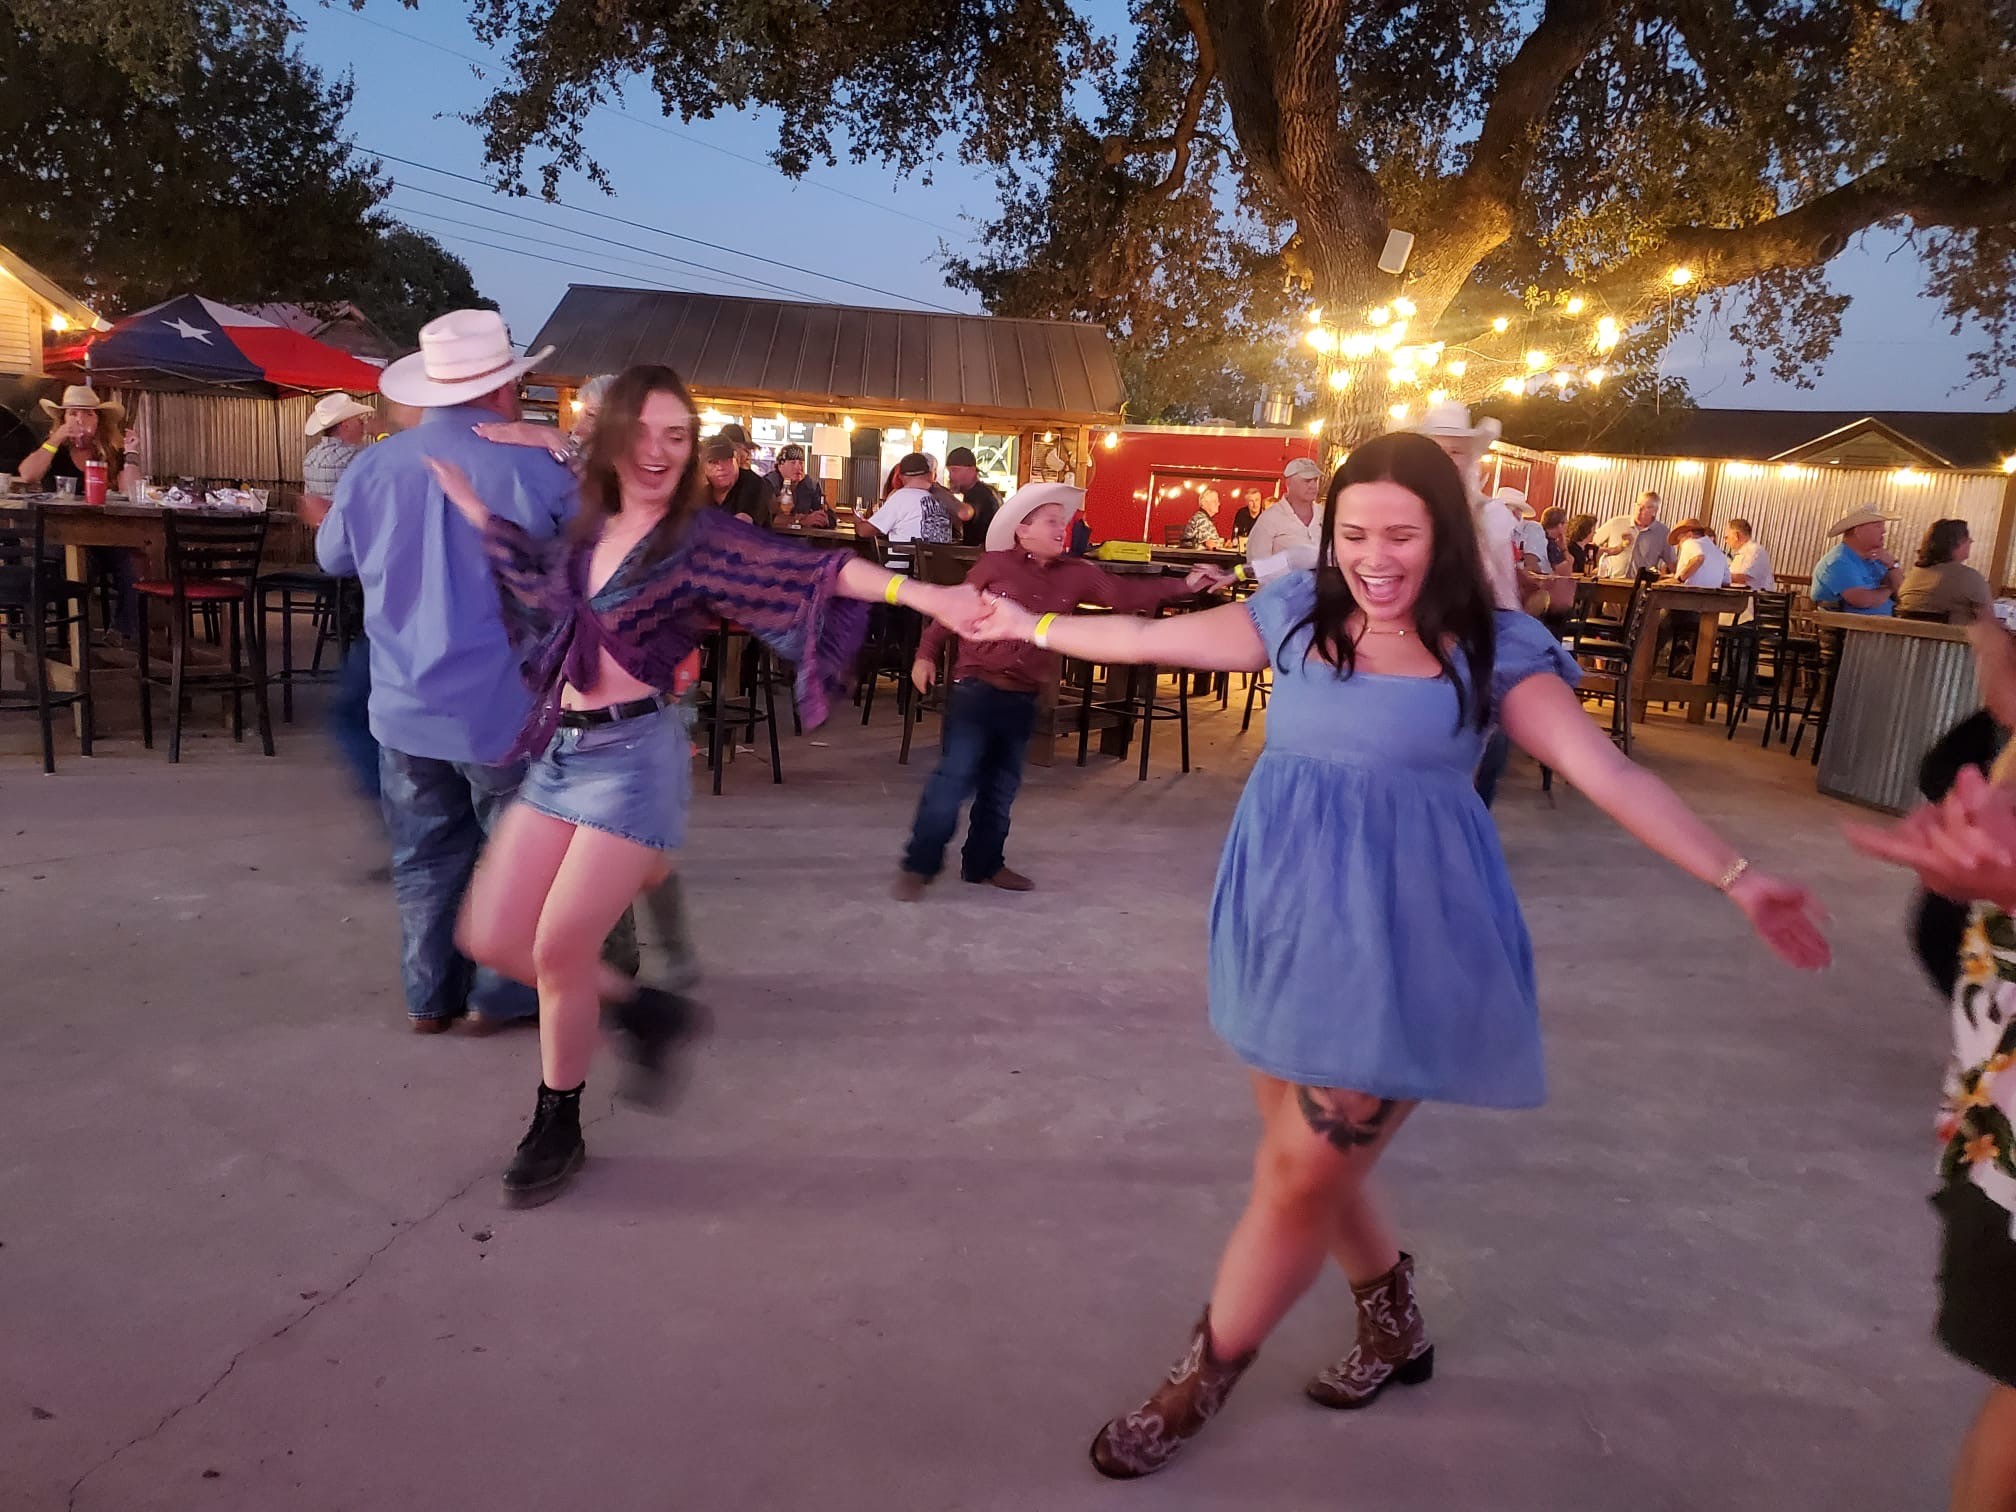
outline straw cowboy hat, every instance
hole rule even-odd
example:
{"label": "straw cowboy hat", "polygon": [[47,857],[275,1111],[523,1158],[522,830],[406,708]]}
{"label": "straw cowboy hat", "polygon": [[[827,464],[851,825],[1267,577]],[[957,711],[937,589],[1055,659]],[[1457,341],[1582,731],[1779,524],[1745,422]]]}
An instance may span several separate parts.
{"label": "straw cowboy hat", "polygon": [[1673,525],[1668,532],[1669,545],[1677,546],[1681,542],[1694,536],[1712,537],[1713,533],[1708,524],[1698,517],[1690,517]]}
{"label": "straw cowboy hat", "polygon": [[382,374],[378,390],[388,399],[422,409],[468,403],[515,381],[556,349],[550,345],[522,358],[516,357],[503,317],[492,310],[454,310],[424,325],[419,334],[420,350],[389,365]]}
{"label": "straw cowboy hat", "polygon": [[1494,495],[1494,499],[1508,507],[1515,516],[1521,519],[1530,519],[1537,518],[1537,512],[1531,504],[1525,492],[1519,489],[1507,487],[1499,489]]}
{"label": "straw cowboy hat", "polygon": [[1415,433],[1438,439],[1460,438],[1472,441],[1480,454],[1500,438],[1502,427],[1498,419],[1486,417],[1472,427],[1468,407],[1459,401],[1450,400],[1432,405],[1417,424],[1406,428]]}
{"label": "straw cowboy hat", "polygon": [[1061,483],[1032,482],[1016,490],[1001,507],[989,525],[985,545],[988,551],[1012,550],[1016,545],[1016,529],[1037,509],[1048,504],[1057,504],[1065,508],[1067,520],[1082,508],[1086,492],[1083,488]]}
{"label": "straw cowboy hat", "polygon": [[316,403],[304,426],[304,436],[315,437],[347,419],[372,416],[374,410],[345,393],[337,392],[325,395]]}
{"label": "straw cowboy hat", "polygon": [[72,385],[65,388],[60,404],[43,397],[40,401],[41,408],[53,418],[60,419],[63,411],[74,409],[89,409],[110,412],[116,420],[123,415],[123,405],[115,400],[100,400],[92,388],[84,385]]}
{"label": "straw cowboy hat", "polygon": [[1900,517],[1885,514],[1874,504],[1859,507],[1834,522],[1826,532],[1828,538],[1840,537],[1853,530],[1869,524],[1894,522]]}

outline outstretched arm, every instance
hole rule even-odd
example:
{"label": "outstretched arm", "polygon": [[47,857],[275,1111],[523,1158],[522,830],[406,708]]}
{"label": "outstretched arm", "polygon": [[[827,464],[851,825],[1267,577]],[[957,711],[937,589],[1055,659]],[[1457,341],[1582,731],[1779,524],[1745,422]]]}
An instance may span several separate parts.
{"label": "outstretched arm", "polygon": [[1723,889],[1748,918],[1754,931],[1782,958],[1801,969],[1816,969],[1830,961],[1830,948],[1820,928],[1818,907],[1805,889],[1749,867],[1734,847],[1701,820],[1665,782],[1623,756],[1585,712],[1567,684],[1552,675],[1534,675],[1516,684],[1501,702],[1500,717],[1510,738],[1538,760],[1560,772],[1602,810],[1647,847],[1696,879]]}
{"label": "outstretched arm", "polygon": [[[1124,616],[1045,615],[1044,647],[1079,659],[1102,663],[1145,664],[1209,671],[1254,671],[1266,666],[1267,652],[1249,611],[1242,605],[1227,606],[1155,620]],[[1040,618],[1003,597],[988,596],[984,618],[969,634],[974,639],[1034,642]]]}

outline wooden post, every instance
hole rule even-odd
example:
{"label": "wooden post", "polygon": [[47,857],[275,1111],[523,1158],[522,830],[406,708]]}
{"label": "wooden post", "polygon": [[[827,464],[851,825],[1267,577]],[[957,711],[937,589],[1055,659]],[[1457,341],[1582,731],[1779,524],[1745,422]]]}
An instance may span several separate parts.
{"label": "wooden post", "polygon": [[2016,473],[2011,473],[2005,487],[1990,557],[1992,568],[1989,578],[1991,586],[1999,595],[2008,581],[2012,547],[2016,547]]}
{"label": "wooden post", "polygon": [[1701,504],[1699,517],[1713,529],[1716,525],[1714,514],[1714,500],[1722,464],[1718,462],[1704,463],[1705,471]]}

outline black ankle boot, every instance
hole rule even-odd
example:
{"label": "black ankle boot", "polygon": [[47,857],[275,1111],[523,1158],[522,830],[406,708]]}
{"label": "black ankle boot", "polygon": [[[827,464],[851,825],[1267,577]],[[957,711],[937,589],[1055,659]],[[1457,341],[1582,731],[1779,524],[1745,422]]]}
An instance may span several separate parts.
{"label": "black ankle boot", "polygon": [[617,1087],[618,1096],[634,1104],[661,1109],[669,1105],[684,1080],[687,1058],[676,1052],[703,1037],[708,1023],[705,1009],[691,999],[650,987],[640,988],[632,999],[614,1006],[612,1020],[617,1051],[625,1064]]}
{"label": "black ankle boot", "polygon": [[506,1205],[521,1208],[538,1206],[558,1196],[584,1161],[585,1151],[579,1120],[580,1087],[568,1092],[557,1092],[541,1083],[533,1121],[503,1176],[503,1198]]}

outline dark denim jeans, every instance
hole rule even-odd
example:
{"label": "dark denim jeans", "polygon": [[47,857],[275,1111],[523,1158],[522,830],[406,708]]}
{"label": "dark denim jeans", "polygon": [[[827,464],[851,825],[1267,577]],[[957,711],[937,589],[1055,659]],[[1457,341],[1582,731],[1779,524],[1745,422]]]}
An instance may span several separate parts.
{"label": "dark denim jeans", "polygon": [[380,803],[391,844],[393,888],[402,926],[402,974],[408,1014],[417,1019],[452,1017],[469,1010],[491,1019],[527,1018],[538,1010],[535,990],[478,968],[456,949],[454,934],[458,911],[483,843],[516,792],[525,770],[523,762],[498,767],[425,758],[380,748]]}
{"label": "dark denim jeans", "polygon": [[1012,803],[1020,785],[1028,743],[1035,724],[1037,694],[1005,690],[971,679],[956,683],[949,696],[940,761],[924,787],[902,867],[919,877],[935,877],[942,869],[945,850],[957,828],[961,805],[972,799],[968,833],[962,856],[962,875],[969,881],[986,881],[1003,867]]}
{"label": "dark denim jeans", "polygon": [[361,795],[373,803],[380,797],[380,750],[369,726],[369,706],[371,686],[370,645],[362,636],[353,641],[340,670],[336,695],[328,710],[328,727]]}

